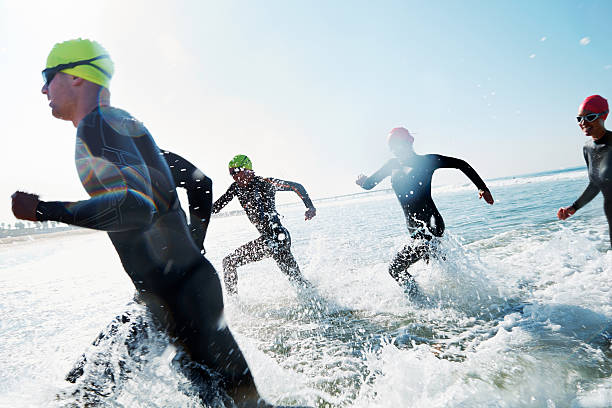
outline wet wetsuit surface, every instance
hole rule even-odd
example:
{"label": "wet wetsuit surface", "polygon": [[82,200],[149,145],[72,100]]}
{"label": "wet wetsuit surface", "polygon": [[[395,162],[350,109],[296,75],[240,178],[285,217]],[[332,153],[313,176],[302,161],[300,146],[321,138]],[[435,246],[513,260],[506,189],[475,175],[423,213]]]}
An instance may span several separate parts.
{"label": "wet wetsuit surface", "polygon": [[253,380],[245,360],[227,326],[219,326],[223,315],[223,303],[220,282],[212,265],[201,255],[190,236],[183,213],[179,205],[174,182],[167,164],[146,128],[126,112],[115,108],[104,107],[95,109],[80,122],[77,131],[75,159],[81,182],[90,196],[88,200],[73,202],[40,202],[37,208],[37,217],[39,221],[51,220],[88,228],[107,231],[126,271],[137,289],[139,300],[145,304],[179,346],[183,347],[192,360],[219,372],[224,378],[228,391],[254,389]]}
{"label": "wet wetsuit surface", "polygon": [[203,244],[206,232],[206,227],[210,219],[212,207],[212,180],[206,176],[203,172],[187,160],[177,154],[162,149],[161,152],[169,167],[176,186],[186,190],[189,204],[189,230],[197,246],[202,250],[204,249]]}
{"label": "wet wetsuit surface", "polygon": [[589,184],[583,193],[572,205],[577,211],[589,202],[601,191],[604,199],[604,212],[608,221],[611,247],[612,245],[612,131],[608,130],[602,138],[596,141],[592,139],[586,142],[583,151],[584,157],[588,168]]}
{"label": "wet wetsuit surface", "polygon": [[479,190],[488,191],[486,184],[469,164],[463,160],[451,157],[434,154],[415,155],[407,159],[393,158],[374,174],[366,179],[362,186],[365,190],[370,190],[384,179],[390,175],[393,189],[403,210],[408,228],[413,238],[417,238],[414,244],[407,246],[397,254],[390,266],[390,273],[398,282],[402,283],[411,276],[405,270],[411,265],[420,259],[429,257],[430,248],[429,240],[434,237],[441,237],[445,229],[444,221],[431,196],[431,184],[434,171],[440,168],[453,168],[461,170],[476,186]]}
{"label": "wet wetsuit surface", "polygon": [[236,268],[243,265],[260,260],[267,257],[272,257],[277,263],[280,268],[291,280],[301,283],[305,283],[298,266],[290,250],[291,242],[289,233],[282,225],[275,204],[275,191],[294,191],[299,195],[307,208],[314,208],[313,204],[303,186],[298,183],[271,178],[263,178],[255,175],[246,187],[240,187],[236,182],[232,183],[226,192],[213,205],[213,213],[217,213],[235,197],[237,197],[247,216],[260,233],[260,237],[238,248],[231,254],[224,258],[223,262],[226,287],[230,293],[236,293],[237,277]]}

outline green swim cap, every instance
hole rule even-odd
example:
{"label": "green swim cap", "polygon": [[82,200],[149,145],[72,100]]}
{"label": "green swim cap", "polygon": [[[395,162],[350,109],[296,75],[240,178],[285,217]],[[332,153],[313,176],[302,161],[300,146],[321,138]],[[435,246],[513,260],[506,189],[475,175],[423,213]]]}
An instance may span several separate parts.
{"label": "green swim cap", "polygon": [[46,64],[46,68],[53,68],[59,65],[85,61],[98,58],[83,65],[78,65],[71,68],[62,69],[61,72],[82,78],[86,80],[104,87],[108,88],[114,71],[114,65],[106,50],[98,42],[79,38],[55,44],[48,56]]}
{"label": "green swim cap", "polygon": [[252,162],[246,155],[240,154],[234,157],[229,163],[229,168],[242,168],[250,170],[252,170]]}

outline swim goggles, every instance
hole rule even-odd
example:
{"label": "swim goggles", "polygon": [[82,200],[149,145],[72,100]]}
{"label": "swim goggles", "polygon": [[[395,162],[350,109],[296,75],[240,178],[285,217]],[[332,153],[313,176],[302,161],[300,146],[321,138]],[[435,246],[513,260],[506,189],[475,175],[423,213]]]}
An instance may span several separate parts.
{"label": "swim goggles", "polygon": [[594,121],[601,116],[605,115],[609,112],[607,111],[603,111],[605,112],[597,113],[593,113],[581,116],[576,116],[577,123],[581,123],[583,120],[590,123]]}
{"label": "swim goggles", "polygon": [[82,60],[64,64],[60,64],[56,66],[44,69],[42,72],[42,75],[45,82],[45,86],[49,86],[55,75],[59,72],[63,70],[73,68],[77,66],[84,65],[88,65],[93,67],[97,69],[110,79],[112,75],[102,68],[96,65],[92,64],[92,62],[103,58],[109,58],[109,55],[105,54],[86,60]]}
{"label": "swim goggles", "polygon": [[231,167],[233,168],[229,168],[229,172],[231,176],[232,176],[248,169],[241,167]]}

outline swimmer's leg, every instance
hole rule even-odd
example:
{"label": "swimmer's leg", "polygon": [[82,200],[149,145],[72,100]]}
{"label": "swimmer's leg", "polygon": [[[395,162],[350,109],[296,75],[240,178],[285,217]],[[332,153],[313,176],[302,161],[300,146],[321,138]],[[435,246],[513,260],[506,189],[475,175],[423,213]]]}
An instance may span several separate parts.
{"label": "swimmer's leg", "polygon": [[[118,387],[128,379],[133,369],[140,369],[147,351],[142,345],[143,341],[148,337],[148,323],[141,317],[128,311],[116,317],[111,322],[96,338],[92,344],[93,348],[90,352],[83,354],[64,379],[69,382],[75,384],[79,383],[79,387],[71,394],[86,404],[93,404],[100,403],[102,399],[108,397],[116,392]],[[125,354],[123,358],[119,359],[118,363],[114,366],[115,357],[121,353]]]}
{"label": "swimmer's leg", "polygon": [[225,286],[229,294],[237,294],[237,268],[246,264],[258,261],[266,257],[272,256],[270,249],[265,243],[264,237],[260,237],[243,245],[227,256],[223,260],[224,278]]}
{"label": "swimmer's leg", "polygon": [[283,273],[288,276],[289,280],[293,283],[295,283],[305,287],[311,286],[310,282],[304,278],[296,261],[290,250],[291,249],[287,249],[276,252],[273,256],[273,258]]}
{"label": "swimmer's leg", "polygon": [[[233,398],[238,406],[256,406],[259,396],[254,381],[247,363],[224,319],[223,312],[223,303],[221,287],[218,277],[214,268],[207,260],[203,259],[203,264],[198,267],[183,284],[178,292],[173,295],[174,300],[173,313],[176,339],[194,362],[207,367],[217,373],[222,377],[225,389],[228,395]],[[203,376],[209,375],[202,372]]]}
{"label": "swimmer's leg", "polygon": [[293,283],[306,287],[311,286],[310,282],[305,279],[301,273],[300,269],[291,251],[291,239],[288,231],[284,228],[282,228],[282,240],[279,239],[277,234],[273,239],[270,240],[269,245],[273,247],[273,252],[272,256],[283,273],[288,276],[289,280]]}
{"label": "swimmer's leg", "polygon": [[400,286],[404,287],[407,292],[412,295],[416,293],[416,283],[412,275],[408,272],[408,268],[419,260],[425,258],[429,258],[430,247],[428,243],[421,240],[412,245],[405,246],[395,257],[392,261],[389,267],[389,274],[398,282]]}

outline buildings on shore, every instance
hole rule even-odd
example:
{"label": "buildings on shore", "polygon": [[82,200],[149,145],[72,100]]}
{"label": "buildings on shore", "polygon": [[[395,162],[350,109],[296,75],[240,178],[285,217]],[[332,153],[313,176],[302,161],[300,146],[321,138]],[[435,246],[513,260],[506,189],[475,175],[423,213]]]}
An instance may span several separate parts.
{"label": "buildings on shore", "polygon": [[49,233],[75,229],[79,228],[53,221],[36,222],[24,221],[17,221],[13,223],[0,222],[0,238],[21,236],[28,235]]}

